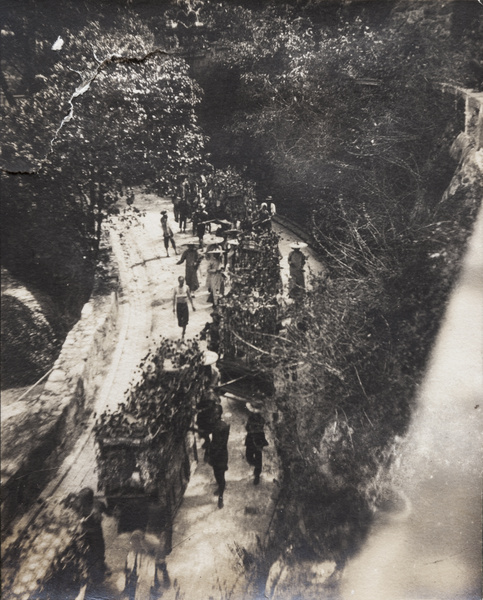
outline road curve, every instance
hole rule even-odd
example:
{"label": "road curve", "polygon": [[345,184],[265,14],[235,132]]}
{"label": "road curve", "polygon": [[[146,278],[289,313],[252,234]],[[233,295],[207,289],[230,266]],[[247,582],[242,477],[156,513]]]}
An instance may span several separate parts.
{"label": "road curve", "polygon": [[[178,258],[170,248],[170,256],[166,257],[160,224],[160,211],[167,209],[178,247],[192,234],[178,232],[173,219],[171,201],[138,191],[135,206],[143,212],[136,223],[129,225],[114,219],[110,232],[113,251],[119,266],[120,284],[118,341],[89,420],[75,446],[41,496],[45,503],[34,508],[20,520],[12,538],[18,539],[39,516],[44,508],[87,486],[97,490],[95,443],[93,431],[95,416],[107,408],[115,409],[136,373],[136,367],[149,350],[155,347],[160,336],[178,340],[180,331],[172,311],[172,291],[178,275],[184,274],[184,265],[176,265]],[[219,597],[230,592],[243,593],[246,577],[240,548],[253,553],[268,527],[278,493],[278,467],[273,443],[265,452],[264,472],[260,486],[253,486],[253,475],[244,458],[244,429],[247,413],[243,402],[224,398],[225,419],[231,426],[229,451],[230,459],[224,509],[219,511],[213,494],[214,482],[211,468],[203,462],[199,464],[189,483],[183,503],[174,523],[173,550],[167,559],[168,571],[175,585],[164,592],[164,597],[206,598]],[[106,518],[103,525],[107,548],[106,557],[111,574],[107,581],[108,597],[118,597],[124,586],[124,566],[129,547],[129,537],[118,535],[114,518]],[[208,292],[205,286],[206,268],[203,262],[200,268],[200,287],[195,298],[196,311],[191,313],[186,337],[195,336],[211,318],[212,305],[207,302]],[[282,226],[275,224],[274,228],[281,237],[283,280],[287,284],[288,274],[287,257],[290,243],[299,238]],[[319,273],[324,267],[308,248],[309,269]]]}

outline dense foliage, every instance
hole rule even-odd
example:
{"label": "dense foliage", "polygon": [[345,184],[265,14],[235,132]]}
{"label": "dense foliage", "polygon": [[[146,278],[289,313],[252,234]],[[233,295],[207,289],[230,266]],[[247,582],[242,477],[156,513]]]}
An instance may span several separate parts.
{"label": "dense foliage", "polygon": [[[2,343],[9,348],[8,354],[2,354],[1,370],[2,374],[2,386],[6,388],[22,385],[26,385],[39,378],[48,371],[59,349],[59,342],[39,306],[36,311],[31,309],[22,301],[7,294],[2,294],[1,305],[1,311]],[[27,338],[28,344],[24,343]]]}
{"label": "dense foliage", "polygon": [[202,197],[210,214],[217,217],[227,219],[234,223],[238,220],[242,220],[246,217],[247,211],[254,211],[256,204],[256,195],[254,183],[234,168],[229,167],[224,169],[213,169],[204,179]]}
{"label": "dense foliage", "polygon": [[132,491],[143,491],[155,494],[162,481],[162,475],[167,469],[166,462],[170,461],[173,444],[184,440],[191,424],[194,407],[207,382],[202,376],[202,354],[196,341],[184,343],[181,349],[175,343],[162,339],[156,350],[146,356],[140,365],[130,388],[126,393],[126,401],[119,404],[114,413],[108,410],[97,418],[95,431],[98,448],[99,486],[108,493],[117,493],[128,490],[132,484],[131,477],[135,469],[139,470],[139,489]]}
{"label": "dense foliage", "polygon": [[157,182],[158,189],[166,194],[182,170],[200,173],[205,162],[203,151],[204,137],[197,123],[195,108],[200,101],[201,89],[190,79],[186,62],[171,53],[168,41],[162,50],[155,47],[153,34],[137,20],[129,17],[119,17],[106,28],[95,20],[79,31],[64,31],[64,43],[57,53],[57,60],[52,59],[54,52],[44,39],[36,52],[50,55],[43,72],[39,74],[39,84],[32,94],[19,96],[13,105],[3,105],[5,134],[2,152],[2,263],[17,276],[51,294],[63,311],[75,317],[91,291],[93,272],[97,256],[102,222],[116,207],[116,202],[127,186]]}
{"label": "dense foliage", "polygon": [[264,371],[271,366],[271,360],[267,361],[273,341],[272,337],[277,333],[279,325],[279,295],[282,290],[280,271],[280,253],[278,249],[278,236],[270,231],[244,231],[239,237],[234,263],[229,273],[229,289],[216,308],[216,312],[219,317],[220,352],[225,360],[238,360],[254,371]]}
{"label": "dense foliage", "polygon": [[[282,204],[284,210],[303,222],[313,207],[326,209],[343,193],[352,201],[360,177],[374,170],[377,178],[394,181],[395,188],[403,181],[403,188],[392,199],[388,213],[399,203],[405,188],[418,193],[412,179],[424,180],[425,173],[436,161],[428,161],[426,153],[432,148],[432,136],[443,134],[439,122],[440,100],[435,89],[442,81],[463,86],[476,85],[471,65],[482,58],[477,54],[479,26],[477,18],[466,30],[458,45],[451,35],[452,10],[449,4],[442,6],[432,2],[420,2],[409,6],[396,5],[382,23],[372,22],[381,11],[369,8],[362,14],[341,11],[334,25],[310,22],[302,10],[289,9],[286,4],[257,10],[232,7],[212,16],[216,30],[225,46],[198,75],[206,92],[202,111],[211,135],[210,149],[216,161],[247,165],[249,175]],[[385,172],[391,166],[400,168],[396,178]],[[232,23],[225,28],[223,18]]]}

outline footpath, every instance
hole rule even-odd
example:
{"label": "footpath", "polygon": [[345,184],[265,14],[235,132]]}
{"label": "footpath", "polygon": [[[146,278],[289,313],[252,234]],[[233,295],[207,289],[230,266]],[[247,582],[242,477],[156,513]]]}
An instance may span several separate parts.
{"label": "footpath", "polygon": [[[6,544],[13,543],[17,535],[38,517],[39,507],[59,500],[89,485],[97,492],[96,453],[92,428],[96,415],[107,409],[115,409],[135,376],[137,366],[150,349],[155,349],[160,336],[174,340],[180,339],[180,330],[172,310],[172,291],[179,275],[184,275],[185,266],[176,264],[179,258],[170,247],[168,258],[163,243],[160,221],[160,210],[167,210],[170,224],[174,232],[179,255],[183,249],[183,241],[193,236],[191,232],[180,233],[174,220],[171,202],[155,195],[137,191],[135,206],[144,213],[138,223],[126,228],[121,222],[114,223],[111,230],[111,243],[119,270],[120,292],[116,300],[116,331],[105,331],[115,342],[107,374],[101,370],[102,382],[97,381],[92,415],[70,454],[58,470],[57,475],[43,492],[38,505],[20,519]],[[268,530],[278,495],[278,467],[275,450],[268,430],[269,447],[264,450],[264,465],[260,485],[254,487],[252,469],[246,462],[244,454],[245,425],[248,413],[243,401],[223,396],[224,419],[231,427],[229,443],[229,466],[223,509],[218,509],[212,468],[201,460],[192,464],[192,475],[173,526],[172,552],[167,556],[167,570],[171,585],[163,591],[163,598],[176,599],[242,598],[247,580],[246,557],[254,553]],[[115,517],[105,517],[103,525],[106,548],[106,560],[110,573],[106,581],[105,598],[123,598],[126,559],[131,547],[130,534],[118,535]],[[211,319],[212,308],[206,287],[206,261],[202,261],[199,272],[200,288],[195,295],[196,312],[191,311],[186,337],[195,337]],[[274,229],[281,236],[282,277],[285,287],[288,283],[288,256],[291,243],[300,238],[279,223],[274,223]],[[308,257],[308,271],[320,272],[323,267],[313,252],[308,247],[304,252]]]}

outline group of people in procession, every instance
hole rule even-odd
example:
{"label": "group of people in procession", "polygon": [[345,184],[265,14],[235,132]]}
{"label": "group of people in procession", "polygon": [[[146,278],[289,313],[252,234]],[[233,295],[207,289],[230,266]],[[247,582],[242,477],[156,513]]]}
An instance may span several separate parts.
{"label": "group of people in procession", "polygon": [[[223,497],[226,485],[225,473],[228,469],[228,443],[230,427],[223,419],[223,410],[219,393],[219,388],[221,381],[221,375],[219,370],[216,366],[218,355],[212,351],[207,351],[205,357],[205,376],[207,380],[206,392],[199,400],[196,407],[196,431],[203,441],[204,461],[211,465],[217,486],[215,492],[218,496],[218,507],[223,508]],[[254,467],[254,485],[259,485],[262,468],[262,449],[269,444],[264,434],[265,421],[262,415],[264,404],[259,398],[246,403],[249,415],[246,425],[246,435],[245,439],[246,457],[248,464]]]}
{"label": "group of people in procession", "polygon": [[[207,300],[216,306],[229,284],[230,278],[236,271],[241,236],[248,234],[259,236],[272,229],[272,218],[276,211],[273,200],[270,196],[256,210],[246,207],[241,219],[233,218],[229,220],[212,216],[201,198],[192,203],[180,195],[173,197],[174,219],[179,225],[179,232],[186,233],[186,221],[191,217],[193,229],[193,237],[183,242],[185,248],[176,264],[185,264],[185,276],[178,278],[178,284],[173,291],[173,311],[177,316],[183,339],[189,319],[189,303],[195,311],[192,299],[200,286],[198,271],[204,257],[207,262],[206,287],[209,295]],[[308,245],[303,242],[294,242],[291,246],[291,251],[288,257],[289,269],[289,297],[295,300],[301,297],[305,289],[305,266],[307,258],[301,250]],[[162,210],[161,215],[161,224],[166,255],[169,256],[169,246],[178,255],[174,234],[168,220],[167,210]]]}
{"label": "group of people in procession", "polygon": [[[219,509],[223,508],[226,483],[225,474],[228,469],[228,444],[231,426],[223,419],[223,409],[219,392],[221,381],[221,374],[216,365],[219,356],[213,351],[206,351],[202,375],[206,380],[205,392],[198,401],[196,407],[196,427],[192,429],[203,439],[204,461],[211,466],[216,484],[217,505]],[[102,525],[103,515],[113,516],[112,507],[96,497],[92,488],[86,487],[77,494],[70,494],[64,502],[78,513],[81,527],[82,539],[86,549],[86,564],[92,584],[99,584],[110,572],[105,561],[105,544]],[[245,404],[249,414],[246,422],[245,451],[246,460],[254,469],[254,485],[259,485],[262,469],[262,451],[268,444],[264,431],[266,423],[263,416],[264,404],[261,399],[253,399]],[[163,570],[163,580],[169,581],[164,557],[156,566]],[[127,569],[129,554],[126,563],[126,590],[132,573]],[[143,539],[144,534],[137,529],[132,535],[131,543],[136,535]],[[137,554],[139,550],[134,544],[132,553]],[[134,564],[138,563],[138,558],[134,557]]]}
{"label": "group of people in procession", "polygon": [[[203,201],[198,201],[191,208],[180,194],[173,199],[174,219],[179,225],[179,232],[186,233],[187,219],[191,217],[194,236],[183,243],[186,247],[176,264],[185,264],[185,276],[178,276],[178,284],[173,291],[173,311],[176,315],[184,338],[189,318],[188,305],[195,311],[193,300],[200,286],[198,270],[204,257],[207,261],[206,287],[209,294],[208,300],[216,306],[223,291],[225,279],[236,271],[238,250],[244,231],[260,236],[272,229],[272,217],[275,213],[275,206],[270,196],[256,211],[247,209],[243,219],[229,219],[212,218]],[[216,384],[211,381],[207,392],[198,402],[196,408],[196,430],[203,442],[204,460],[212,466],[217,487],[218,507],[222,509],[225,486],[225,472],[228,468],[228,443],[230,427],[223,419],[223,410]],[[262,450],[268,444],[264,430],[263,403],[255,400],[247,405],[249,415],[246,425],[245,450],[246,461],[254,468],[254,484],[259,485],[262,468]],[[301,250],[307,245],[302,242],[294,242],[288,257],[290,271],[289,296],[294,299],[299,298],[305,288],[304,267],[307,259]],[[166,211],[162,211],[161,220],[165,247],[168,255],[170,243],[177,254],[171,228],[167,224]],[[217,372],[219,384],[219,372],[212,363],[210,373]],[[213,351],[208,353],[217,359],[218,355]],[[212,315],[214,321],[217,316],[215,311]],[[215,343],[212,348],[218,349]],[[210,236],[205,239],[206,232]]]}
{"label": "group of people in procession", "polygon": [[[203,202],[190,203],[186,194],[182,193],[173,199],[174,219],[178,224],[180,233],[186,233],[187,221],[191,218],[194,237],[184,242],[185,247],[176,264],[185,264],[185,275],[179,277],[173,292],[173,309],[184,338],[189,319],[189,306],[196,311],[193,299],[200,286],[198,272],[203,256],[207,261],[207,272],[206,285],[210,301],[216,306],[223,292],[224,280],[236,271],[240,233],[247,232],[259,235],[271,230],[275,207],[270,197],[255,210],[247,209],[242,219],[226,219],[212,218]],[[224,421],[220,394],[221,376],[216,364],[218,353],[208,349],[205,353],[204,375],[207,379],[206,391],[198,401],[196,407],[195,431],[203,442],[204,459],[213,469],[219,508],[224,508],[225,474],[228,469],[228,443],[230,432],[230,425]],[[106,574],[105,547],[102,530],[102,514],[109,514],[106,504],[96,499],[92,488],[84,488],[74,499],[73,506],[79,513],[84,534],[84,540],[89,549],[95,578],[99,580]],[[248,417],[245,427],[245,456],[248,464],[253,467],[254,485],[259,485],[262,468],[262,451],[268,444],[265,434],[264,403],[259,398],[246,403]],[[288,260],[290,271],[289,296],[295,300],[305,288],[304,269],[307,257],[300,251],[307,245],[301,242],[292,243]],[[170,248],[179,255],[173,230],[166,210],[162,210],[160,222],[165,250],[168,257]],[[211,347],[217,349],[213,331],[211,331]],[[218,316],[215,311],[212,315],[214,324]],[[129,203],[135,200],[129,195]],[[204,239],[207,232],[210,238]]]}
{"label": "group of people in procession", "polygon": [[[275,207],[271,196],[255,210],[247,209],[241,219],[226,219],[213,217],[202,200],[190,204],[182,193],[173,198],[174,219],[178,224],[180,233],[186,233],[187,221],[191,219],[193,236],[184,242],[185,248],[176,264],[185,264],[185,274],[178,277],[178,282],[173,292],[173,311],[176,315],[184,338],[189,318],[189,306],[196,311],[193,299],[200,287],[199,268],[203,258],[207,261],[206,287],[209,294],[208,300],[216,306],[223,291],[225,279],[236,271],[238,250],[245,231],[259,236],[272,229],[272,217],[275,213]],[[223,420],[223,410],[217,387],[219,383],[219,373],[214,363],[218,357],[217,353],[208,351],[208,355],[215,358],[205,366],[211,378],[206,392],[196,405],[196,430],[203,443],[204,460],[211,465],[217,486],[218,508],[224,506],[225,473],[228,468],[228,441],[231,427]],[[268,444],[264,430],[263,403],[255,400],[247,405],[249,415],[246,425],[245,450],[246,461],[254,468],[254,484],[259,485],[262,468],[262,450]],[[289,294],[293,299],[306,287],[303,273],[306,257],[301,251],[306,245],[299,242],[293,244],[288,259],[290,270],[290,287]],[[169,244],[178,255],[172,230],[167,219],[167,211],[163,210],[161,214],[161,223],[165,248],[169,256]],[[217,316],[215,311],[212,315],[214,321]]]}

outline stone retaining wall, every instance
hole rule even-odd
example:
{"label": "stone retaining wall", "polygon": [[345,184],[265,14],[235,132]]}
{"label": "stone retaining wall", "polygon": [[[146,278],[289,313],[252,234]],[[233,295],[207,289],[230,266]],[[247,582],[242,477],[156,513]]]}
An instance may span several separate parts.
{"label": "stone retaining wall", "polygon": [[[72,447],[78,436],[81,424],[92,405],[109,363],[115,343],[118,320],[118,297],[117,289],[106,295],[97,294],[95,289],[91,299],[84,307],[80,319],[69,333],[63,345],[61,353],[55,363],[41,395],[24,427],[19,427],[18,436],[21,436],[21,443],[15,447],[10,456],[8,449],[3,451],[1,477],[1,526],[3,534],[14,518],[29,507],[36,499]],[[112,287],[117,288],[117,269],[115,264],[111,275]]]}
{"label": "stone retaining wall", "polygon": [[464,133],[468,142],[468,146],[473,147],[477,152],[483,147],[483,92],[479,92],[471,89],[462,88],[451,84],[441,84],[441,88],[444,93],[450,93],[464,101]]}

